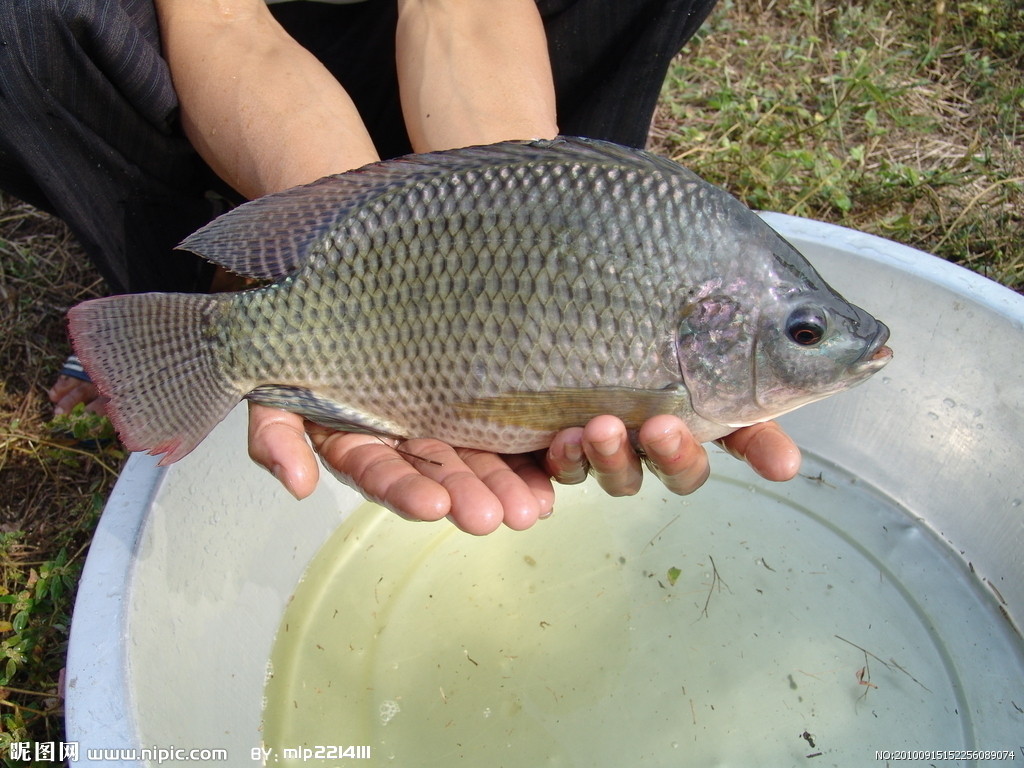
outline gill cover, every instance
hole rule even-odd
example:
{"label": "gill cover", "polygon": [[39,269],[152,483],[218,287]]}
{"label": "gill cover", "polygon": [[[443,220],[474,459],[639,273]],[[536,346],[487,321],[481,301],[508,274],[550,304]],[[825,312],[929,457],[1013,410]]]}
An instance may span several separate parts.
{"label": "gill cover", "polygon": [[711,294],[685,305],[678,329],[677,354],[680,370],[695,412],[706,420],[732,427],[742,426],[757,421],[752,360],[756,338],[753,328],[755,321],[739,302],[727,295]]}

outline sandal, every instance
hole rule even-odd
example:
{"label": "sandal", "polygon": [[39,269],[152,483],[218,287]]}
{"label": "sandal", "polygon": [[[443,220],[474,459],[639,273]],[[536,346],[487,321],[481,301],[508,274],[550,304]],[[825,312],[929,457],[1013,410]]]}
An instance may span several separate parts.
{"label": "sandal", "polygon": [[86,372],[79,359],[76,354],[71,354],[65,361],[57,375],[67,376],[88,382],[92,382],[89,376]]}

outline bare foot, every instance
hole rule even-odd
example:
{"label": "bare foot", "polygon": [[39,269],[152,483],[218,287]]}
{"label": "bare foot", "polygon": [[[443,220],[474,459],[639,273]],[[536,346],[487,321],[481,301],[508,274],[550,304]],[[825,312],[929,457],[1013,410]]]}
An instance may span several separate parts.
{"label": "bare foot", "polygon": [[105,414],[107,399],[99,396],[98,390],[92,382],[66,375],[60,375],[54,385],[48,392],[49,399],[54,405],[54,415],[68,414],[78,403],[84,403],[87,410],[101,414]]}

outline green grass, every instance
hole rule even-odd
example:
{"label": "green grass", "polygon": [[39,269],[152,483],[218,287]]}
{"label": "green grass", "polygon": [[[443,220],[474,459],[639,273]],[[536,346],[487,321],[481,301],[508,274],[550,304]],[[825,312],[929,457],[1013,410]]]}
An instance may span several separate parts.
{"label": "green grass", "polygon": [[[674,157],[755,207],[826,220],[874,233],[942,255],[1021,291],[1024,287],[1024,10],[1017,0],[960,2],[897,0],[843,4],[811,0],[723,0],[706,27],[670,71],[652,134],[653,149]],[[7,760],[6,745],[15,740],[60,741],[63,736],[61,678],[75,588],[94,525],[124,458],[116,444],[95,451],[79,444],[95,426],[86,415],[53,424],[45,392],[68,350],[62,317],[69,306],[102,292],[102,285],[60,222],[0,196],[0,521],[0,765],[27,765]]]}
{"label": "green grass", "polygon": [[0,764],[26,766],[8,759],[8,745],[15,741],[61,741],[64,735],[62,681],[73,599],[91,535],[125,455],[115,442],[96,450],[88,441],[109,436],[109,423],[85,412],[53,419],[45,393],[68,349],[62,317],[68,306],[98,293],[101,284],[61,223],[11,199],[0,196],[0,410],[0,576]]}
{"label": "green grass", "polygon": [[867,231],[938,254],[1019,290],[1024,286],[1024,119],[1024,9],[996,0],[958,5],[955,18],[923,3],[835,5],[809,0],[777,5],[749,0],[722,5],[669,74],[654,132],[656,147],[757,208],[824,220]]}

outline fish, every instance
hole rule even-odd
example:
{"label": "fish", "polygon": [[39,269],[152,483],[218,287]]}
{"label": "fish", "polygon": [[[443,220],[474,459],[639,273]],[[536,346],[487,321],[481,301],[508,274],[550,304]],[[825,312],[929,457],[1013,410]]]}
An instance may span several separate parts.
{"label": "fish", "polygon": [[155,293],[118,295],[82,302],[68,312],[73,347],[101,393],[109,398],[108,415],[127,449],[161,455],[162,466],[184,458],[242,399],[294,412],[329,428],[401,439],[432,437],[457,446],[508,454],[544,449],[557,432],[606,413],[620,417],[632,434],[652,415],[677,414],[702,443],[862,383],[890,361],[889,328],[830,288],[803,256],[739,200],[666,157],[598,140],[561,136],[553,140],[516,141],[412,155],[373,164],[244,203],[186,238],[179,247],[260,283],[246,290],[216,294]]}

